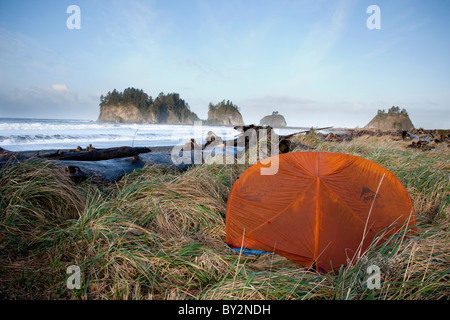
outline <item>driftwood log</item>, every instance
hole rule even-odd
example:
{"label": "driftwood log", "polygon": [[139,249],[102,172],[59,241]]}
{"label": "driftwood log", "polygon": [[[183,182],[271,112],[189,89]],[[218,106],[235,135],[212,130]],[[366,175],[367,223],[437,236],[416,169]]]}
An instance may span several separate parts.
{"label": "driftwood log", "polygon": [[[89,179],[94,183],[112,183],[119,180],[125,175],[137,169],[141,169],[147,165],[156,164],[168,166],[172,166],[171,158],[171,154],[167,152],[161,153],[147,153],[130,157],[93,161],[63,160],[49,160],[57,166],[63,167],[76,182],[80,182]],[[173,166],[179,169],[184,170],[188,168],[188,165],[182,165]]]}
{"label": "driftwood log", "polygon": [[96,149],[91,151],[71,152],[64,152],[62,153],[58,152],[46,155],[40,156],[43,158],[57,160],[63,160],[86,161],[96,161],[114,159],[119,158],[132,157],[144,153],[152,152],[149,148],[143,147],[125,147],[119,147],[103,149]]}
{"label": "driftwood log", "polygon": [[[123,175],[142,167],[146,164],[139,157],[140,154],[150,153],[151,149],[145,148],[118,147],[116,148],[98,149],[90,151],[72,152],[57,152],[39,155],[39,152],[35,153],[13,152],[0,148],[0,169],[8,163],[15,163],[32,159],[37,160],[45,160],[65,169],[74,180],[78,182],[87,179],[91,179],[95,182],[102,182],[109,183],[120,179]],[[156,163],[160,158],[163,163],[168,161],[155,154]]]}
{"label": "driftwood log", "polygon": [[[241,155],[243,150],[236,148],[226,150],[219,148],[214,148],[209,150],[203,150],[199,149],[190,151],[170,152],[152,152],[144,153],[131,157],[94,161],[60,160],[49,160],[58,166],[63,167],[76,182],[84,181],[88,179],[92,182],[97,183],[112,183],[119,180],[125,175],[135,170],[150,165],[158,165],[173,168],[177,170],[184,171],[197,164],[202,164],[212,159],[219,159],[223,157],[219,163],[229,163],[230,159],[234,160]],[[215,156],[218,158],[210,158]]]}
{"label": "driftwood log", "polygon": [[183,171],[194,165],[214,161],[221,163],[233,163],[243,150],[238,148],[221,148],[217,147],[202,151],[201,147],[194,150],[184,150],[181,148],[172,152],[149,152],[150,150],[146,148],[132,148],[120,147],[101,150],[64,153],[54,153],[40,156],[37,154],[27,155],[19,152],[11,152],[0,148],[0,169],[8,163],[15,163],[32,159],[48,161],[59,167],[63,168],[70,176],[74,181],[79,182],[89,179],[92,183],[107,184],[112,183],[119,180],[125,175],[137,169],[140,169],[148,165],[159,165],[167,167],[171,167],[177,170]]}

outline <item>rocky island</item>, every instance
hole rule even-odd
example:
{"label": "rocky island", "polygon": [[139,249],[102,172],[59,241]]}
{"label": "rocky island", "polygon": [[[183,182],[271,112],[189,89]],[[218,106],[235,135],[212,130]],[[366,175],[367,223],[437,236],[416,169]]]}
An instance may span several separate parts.
{"label": "rocky island", "polygon": [[[133,88],[128,88],[121,92],[115,90],[108,92],[106,96],[101,95],[100,100],[100,113],[97,122],[124,123],[176,124],[192,124],[196,121],[201,120],[196,113],[190,110],[190,105],[181,99],[179,93],[171,93],[167,94],[161,93],[154,99],[142,90]],[[203,120],[205,123],[213,125],[243,125],[244,121],[238,107],[228,100],[224,100],[216,104],[210,103],[207,120]]]}
{"label": "rocky island", "polygon": [[216,104],[209,103],[208,118],[206,121],[207,124],[220,125],[244,125],[244,122],[238,106],[234,105],[231,101],[227,100],[227,101],[224,100]]}
{"label": "rocky island", "polygon": [[273,115],[268,115],[264,117],[260,120],[260,125],[263,126],[268,125],[272,127],[278,128],[282,127],[286,127],[287,125],[286,121],[283,115],[279,114],[278,111],[275,111],[271,114]]}
{"label": "rocky island", "polygon": [[385,110],[378,110],[377,114],[364,128],[370,129],[391,130],[413,130],[414,126],[408,115],[407,111],[404,109],[400,110],[399,106],[393,106],[387,111],[387,114]]}
{"label": "rocky island", "polygon": [[195,113],[191,111],[189,105],[180,97],[178,93],[171,93],[167,94],[161,93],[154,99],[142,90],[133,88],[126,88],[123,92],[119,92],[115,89],[106,95],[100,97],[100,113],[97,122],[130,123],[153,123],[176,124],[191,124],[200,118]]}

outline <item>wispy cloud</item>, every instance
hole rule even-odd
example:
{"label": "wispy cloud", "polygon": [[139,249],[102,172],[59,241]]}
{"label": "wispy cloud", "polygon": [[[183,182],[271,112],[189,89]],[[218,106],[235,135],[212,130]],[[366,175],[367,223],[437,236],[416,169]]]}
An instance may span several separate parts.
{"label": "wispy cloud", "polygon": [[[98,98],[89,96],[85,97],[80,96],[77,92],[70,89],[66,84],[59,83],[48,86],[37,86],[25,88],[17,88],[6,93],[0,93],[0,117],[20,116],[23,117],[39,117],[44,116],[65,118],[70,117],[81,118],[85,118],[93,115],[98,110],[92,110],[92,106],[98,104]],[[85,112],[90,109],[90,112]]]}
{"label": "wispy cloud", "polygon": [[291,96],[283,96],[265,95],[267,96],[257,98],[253,98],[247,99],[242,102],[253,105],[258,105],[261,107],[272,106],[276,105],[285,106],[294,106],[305,105],[315,103],[315,101],[308,99]]}
{"label": "wispy cloud", "polygon": [[412,7],[408,7],[403,10],[401,10],[395,15],[388,20],[381,17],[383,25],[383,30],[387,30],[384,34],[383,40],[377,41],[374,49],[362,56],[366,59],[371,59],[386,54],[390,52],[403,41],[413,33],[428,25],[431,21],[430,17],[422,16],[418,20],[415,16],[417,10]]}
{"label": "wispy cloud", "polygon": [[37,86],[35,87],[20,89],[13,90],[9,96],[10,100],[24,105],[56,105],[73,104],[79,101],[78,93],[68,89],[67,84],[53,84],[52,86],[48,87]]}
{"label": "wispy cloud", "polygon": [[304,69],[310,69],[319,65],[327,56],[341,37],[346,25],[348,16],[354,1],[345,0],[341,0],[325,18],[318,21],[310,31],[306,35],[303,42],[301,44],[296,55],[293,60],[293,64],[297,65]]}
{"label": "wispy cloud", "polygon": [[128,1],[115,1],[109,2],[104,6],[104,10],[98,14],[98,19],[106,32],[104,34],[108,35],[108,39],[102,40],[101,43],[114,44],[119,50],[126,49],[131,49],[131,51],[138,51],[147,54],[155,53],[158,49],[160,40],[171,31],[171,19],[161,11],[152,6],[152,2],[132,0]]}
{"label": "wispy cloud", "polygon": [[40,42],[19,32],[11,31],[0,27],[0,70],[10,75],[16,76],[21,75],[30,78],[37,77],[42,78],[42,75],[49,74],[68,74],[68,69],[65,65],[62,58],[53,50],[44,45]]}
{"label": "wispy cloud", "polygon": [[53,90],[58,91],[69,91],[69,90],[66,84],[53,84],[52,87]]}
{"label": "wispy cloud", "polygon": [[205,81],[211,78],[222,79],[225,77],[222,72],[201,59],[201,57],[189,56],[184,57],[186,58],[178,58],[176,64],[181,68],[185,68],[189,69],[191,74],[195,75],[196,79],[201,81]]}

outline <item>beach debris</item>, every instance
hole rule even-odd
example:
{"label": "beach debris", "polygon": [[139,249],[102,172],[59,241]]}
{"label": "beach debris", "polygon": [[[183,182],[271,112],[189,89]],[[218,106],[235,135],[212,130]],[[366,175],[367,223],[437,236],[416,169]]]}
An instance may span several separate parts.
{"label": "beach debris", "polygon": [[[148,152],[136,156],[97,161],[53,160],[49,160],[66,170],[66,171],[75,182],[79,182],[87,180],[96,184],[110,184],[119,180],[127,174],[150,165],[157,165],[169,168],[172,168],[179,171],[184,171],[193,166],[193,163],[185,163],[175,164],[172,160],[172,156],[170,152]],[[188,153],[188,158],[194,158],[194,151],[184,151]]]}
{"label": "beach debris", "polygon": [[410,148],[414,148],[419,149],[423,151],[429,151],[435,148],[435,145],[431,145],[428,141],[420,140],[418,141],[414,141],[409,145],[407,146]]}
{"label": "beach debris", "polygon": [[[298,147],[305,150],[313,150],[314,148],[310,147],[299,142],[293,142],[291,139],[300,134],[306,134],[310,132],[310,130],[306,130],[298,132],[293,133],[288,135],[279,135],[274,132],[272,126],[263,126],[250,125],[246,126],[237,126],[233,128],[241,132],[241,134],[236,137],[233,141],[233,145],[237,145],[237,141],[240,137],[244,136],[245,138],[246,148],[248,148],[248,144],[251,139],[256,138],[259,142],[261,138],[266,139],[268,144],[273,143],[277,144],[279,153],[280,154],[286,153],[291,151]],[[328,127],[326,128],[321,128],[316,130],[328,129],[332,127]],[[262,133],[263,137],[260,137]]]}
{"label": "beach debris", "polygon": [[97,150],[91,145],[93,144],[89,144],[89,146],[87,146],[87,147],[83,149],[81,146],[77,146],[77,148],[75,149],[71,149],[67,151],[69,152],[77,152],[88,151],[92,151]]}
{"label": "beach debris", "polygon": [[191,138],[189,142],[187,142],[181,150],[182,151],[186,151],[201,150],[202,148],[203,147],[194,140],[196,139]]}
{"label": "beach debris", "polygon": [[203,149],[206,149],[207,147],[211,147],[223,145],[223,139],[210,130],[207,134],[206,141],[205,145],[204,145]]}
{"label": "beach debris", "polygon": [[121,158],[132,157],[144,153],[152,152],[149,148],[145,147],[128,147],[124,146],[122,147],[117,147],[101,149],[93,149],[95,148],[87,149],[90,151],[68,152],[62,152],[58,150],[54,153],[46,155],[41,156],[42,158],[65,161],[67,160],[86,161],[96,161],[113,159],[117,158]]}
{"label": "beach debris", "polygon": [[412,148],[418,149],[424,151],[429,151],[435,149],[438,145],[442,143],[446,143],[448,148],[450,145],[450,135],[449,130],[427,130],[419,129],[413,133],[407,132],[403,135],[403,139],[413,141],[407,147]]}
{"label": "beach debris", "polygon": [[273,140],[273,141],[277,141],[278,137],[271,126],[259,126],[251,124],[252,125],[247,125],[235,126],[234,129],[241,132],[234,139],[225,143],[230,146],[230,142],[233,146],[243,146],[239,144],[244,143],[245,148],[249,148],[251,142],[254,143],[258,142],[260,143],[262,139],[269,143]]}
{"label": "beach debris", "polygon": [[291,151],[297,149],[299,149],[309,151],[315,150],[315,148],[304,144],[300,142],[291,142],[290,147]]}
{"label": "beach debris", "polygon": [[325,135],[323,139],[325,141],[333,142],[337,142],[350,141],[351,139],[351,135],[349,134],[341,134],[329,133]]}
{"label": "beach debris", "polygon": [[345,129],[341,132],[337,133],[332,132],[325,134],[320,133],[316,135],[323,141],[338,142],[350,141],[357,137],[366,136],[378,137],[389,136],[395,140],[411,141],[411,144],[407,147],[416,148],[425,151],[434,150],[439,143],[446,143],[449,148],[450,146],[450,130],[430,130],[418,129],[410,131],[394,130],[387,130],[351,129]]}
{"label": "beach debris", "polygon": [[66,153],[59,157],[59,160],[63,160],[90,161],[96,161],[113,159],[122,158],[133,157],[140,154],[145,153],[151,152],[150,148],[144,147],[128,147],[118,147],[103,149],[98,149],[87,151],[83,151],[75,153]]}

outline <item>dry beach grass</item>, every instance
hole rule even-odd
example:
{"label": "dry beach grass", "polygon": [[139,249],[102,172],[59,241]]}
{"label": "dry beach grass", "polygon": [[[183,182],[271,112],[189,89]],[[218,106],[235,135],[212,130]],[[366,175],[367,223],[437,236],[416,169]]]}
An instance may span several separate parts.
{"label": "dry beach grass", "polygon": [[[228,195],[234,182],[247,167],[246,165],[201,165],[182,173],[154,165],[131,173],[115,184],[106,187],[87,183],[74,184],[64,172],[45,162],[28,161],[18,164],[11,164],[0,171],[0,298],[7,299],[279,299],[448,299],[450,295],[449,229],[450,213],[450,151],[443,145],[426,152],[407,148],[405,143],[389,137],[373,137],[363,136],[346,142],[325,142],[313,132],[308,135],[297,136],[296,140],[319,150],[348,153],[364,157],[383,165],[397,175],[409,192],[414,203],[418,225],[418,237],[404,240],[401,234],[394,235],[386,246],[373,243],[373,249],[362,254],[360,259],[331,273],[321,274],[307,270],[275,254],[255,256],[242,255],[228,248],[225,242],[225,212]],[[66,270],[69,265],[77,265],[81,268],[82,281],[80,290],[69,290],[66,285],[67,275]],[[379,289],[369,289],[367,267],[374,264],[380,267],[381,281]]]}

